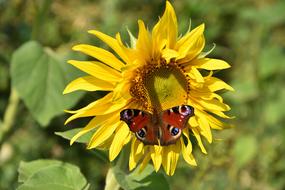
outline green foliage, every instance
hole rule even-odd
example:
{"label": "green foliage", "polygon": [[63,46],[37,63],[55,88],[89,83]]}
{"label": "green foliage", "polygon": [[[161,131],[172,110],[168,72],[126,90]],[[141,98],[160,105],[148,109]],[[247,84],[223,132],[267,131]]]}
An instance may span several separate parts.
{"label": "green foliage", "polygon": [[234,154],[236,159],[235,161],[238,168],[240,168],[242,167],[251,161],[256,154],[257,152],[257,143],[255,138],[251,136],[243,136],[245,137],[240,137],[236,142],[235,146],[234,147]]}
{"label": "green foliage", "polygon": [[279,47],[275,45],[276,46],[270,46],[265,49],[261,50],[261,52],[259,60],[259,65],[260,69],[259,70],[259,74],[262,78],[263,79],[267,79],[265,78],[271,77],[275,75],[283,75],[281,74],[285,72],[285,65],[280,63],[284,62],[285,58],[284,52],[283,52],[282,48]]}
{"label": "green foliage", "polygon": [[81,173],[78,167],[70,164],[54,160],[38,160],[30,162],[26,163],[27,162],[21,162],[19,168],[19,176],[18,181],[23,184],[16,189],[21,190],[38,190],[36,189],[48,190],[52,189],[59,190],[81,190],[86,189],[87,185],[86,179],[84,177]]}
{"label": "green foliage", "polygon": [[52,50],[42,47],[39,43],[32,41],[24,44],[14,53],[11,62],[11,68],[12,86],[15,87],[21,97],[34,117],[42,126],[46,126],[55,115],[62,114],[62,110],[67,109],[74,105],[83,94],[76,94],[66,97],[62,97],[62,91],[66,85],[74,75],[70,72],[67,73],[69,65],[58,59],[57,59],[55,54]]}
{"label": "green foliage", "polygon": [[147,165],[145,169],[141,173],[139,167],[130,174],[125,173],[117,167],[113,167],[114,174],[116,178],[116,179],[122,188],[126,190],[141,190],[143,189],[154,190],[158,189],[169,190],[170,188],[166,179],[161,173],[157,173],[154,171],[152,166],[148,165]]}
{"label": "green foliage", "polygon": [[[72,45],[79,43],[94,44],[108,48],[93,36],[88,35],[86,31],[90,29],[97,29],[112,36],[119,31],[124,41],[129,38],[126,25],[136,38],[137,32],[137,19],[142,18],[150,29],[164,10],[164,1],[135,0],[130,2],[126,0],[89,1],[29,0],[24,1],[14,0],[1,0],[0,6],[0,134],[0,168],[0,190],[17,189],[85,189],[103,189],[109,165],[107,151],[95,150],[86,150],[86,144],[92,135],[93,131],[79,138],[71,148],[68,140],[86,124],[86,118],[73,122],[67,128],[63,124],[66,117],[63,110],[75,107],[79,108],[97,99],[99,93],[89,93],[82,98],[84,93],[78,92],[63,96],[62,92],[67,83],[83,74],[66,63],[68,59],[86,60],[71,51]],[[237,127],[227,130],[214,132],[214,141],[210,146],[205,142],[208,153],[205,157],[194,144],[193,148],[198,165],[194,168],[181,161],[173,177],[165,178],[161,172],[155,173],[150,165],[140,174],[138,169],[128,173],[126,168],[117,168],[114,162],[112,169],[115,178],[123,189],[171,189],[180,190],[195,189],[199,190],[222,189],[285,189],[285,137],[284,118],[285,92],[284,88],[285,76],[284,62],[285,58],[285,0],[250,0],[231,1],[221,0],[214,1],[204,0],[188,0],[186,1],[172,1],[179,21],[180,34],[188,30],[190,16],[193,28],[203,22],[206,26],[205,34],[207,46],[204,50],[210,50],[214,42],[217,46],[207,57],[223,58],[233,66],[226,72],[214,73],[235,88],[235,92],[223,94],[226,100],[232,108],[231,115],[237,116],[232,122]],[[13,88],[17,91],[21,101],[13,106],[17,107],[17,113],[13,113],[8,126],[3,117],[11,107],[8,101]],[[44,158],[61,160],[76,164],[87,178],[85,179],[77,167],[60,161],[50,160],[38,160]],[[3,133],[3,126],[8,127],[8,131]],[[136,41],[131,37],[131,46]],[[126,156],[123,161],[128,165]],[[37,160],[29,162],[20,162],[23,161]]]}

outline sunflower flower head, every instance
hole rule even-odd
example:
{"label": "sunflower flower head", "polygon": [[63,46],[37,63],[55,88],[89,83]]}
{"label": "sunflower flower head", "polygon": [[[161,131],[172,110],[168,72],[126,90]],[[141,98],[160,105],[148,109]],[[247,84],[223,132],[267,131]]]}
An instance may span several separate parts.
{"label": "sunflower flower head", "polygon": [[223,89],[233,91],[233,88],[221,80],[212,76],[214,70],[219,70],[229,68],[229,64],[224,61],[205,57],[206,53],[202,52],[205,44],[204,34],[204,23],[179,38],[176,14],[171,4],[167,0],[164,14],[155,25],[152,30],[148,30],[142,20],[138,21],[139,32],[137,38],[132,37],[132,47],[127,46],[122,42],[119,32],[114,38],[95,30],[88,31],[109,46],[115,54],[101,48],[94,46],[82,44],[74,46],[73,49],[93,57],[95,61],[84,61],[70,60],[69,63],[88,74],[73,81],[65,88],[64,93],[69,93],[77,90],[94,91],[108,91],[109,93],[103,97],[78,110],[68,112],[72,114],[65,123],[81,117],[92,117],[89,123],[77,134],[71,140],[72,145],[79,137],[92,130],[96,129],[88,145],[88,149],[100,148],[109,150],[110,161],[114,160],[126,144],[130,143],[129,170],[134,169],[139,163],[142,170],[151,160],[157,172],[162,166],[168,175],[173,175],[179,158],[180,154],[188,164],[196,166],[196,162],[192,153],[192,143],[190,139],[190,135],[194,136],[202,152],[207,154],[201,139],[205,138],[211,144],[212,136],[211,129],[222,129],[229,126],[215,117],[230,118],[224,112],[230,110],[229,106],[223,102],[222,97],[216,92]]}

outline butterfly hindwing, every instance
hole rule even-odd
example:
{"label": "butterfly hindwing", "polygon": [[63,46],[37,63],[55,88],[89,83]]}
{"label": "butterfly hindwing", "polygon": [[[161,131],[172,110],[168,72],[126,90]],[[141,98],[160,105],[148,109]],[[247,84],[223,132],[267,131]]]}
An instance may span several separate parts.
{"label": "butterfly hindwing", "polygon": [[161,119],[162,123],[160,127],[161,131],[160,144],[165,145],[173,144],[178,140],[181,135],[182,131],[187,125],[187,123],[190,117],[194,115],[194,108],[188,105],[180,105],[182,106],[177,106],[162,112],[161,117]]}
{"label": "butterfly hindwing", "polygon": [[156,132],[157,128],[152,123],[152,115],[149,113],[140,110],[134,109],[126,109],[120,112],[120,119],[126,123],[127,123],[131,131],[135,134],[137,138],[145,144],[157,144]]}

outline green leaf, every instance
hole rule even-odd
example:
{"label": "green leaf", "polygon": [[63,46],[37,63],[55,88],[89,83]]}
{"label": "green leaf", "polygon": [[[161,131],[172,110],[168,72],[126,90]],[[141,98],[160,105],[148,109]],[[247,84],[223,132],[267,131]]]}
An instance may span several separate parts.
{"label": "green leaf", "polygon": [[234,149],[234,154],[236,162],[237,167],[240,168],[242,167],[251,161],[256,154],[257,152],[257,148],[258,148],[256,139],[252,136],[245,136],[238,138],[238,139],[235,144]]}
{"label": "green leaf", "polygon": [[[55,134],[69,140],[71,140],[72,137],[79,132],[82,128],[77,128],[69,130],[62,132],[55,132]],[[94,132],[94,130],[92,130],[78,138],[75,142],[81,143],[85,143],[85,144],[89,142]]]}
{"label": "green leaf", "polygon": [[80,190],[86,189],[87,183],[86,179],[84,177],[81,173],[78,167],[70,164],[54,160],[38,160],[30,162],[21,162],[19,169],[19,181],[24,183],[17,188],[19,190],[39,190],[37,189],[46,190],[51,190],[49,189],[58,190]]}
{"label": "green leaf", "polygon": [[26,105],[33,116],[42,126],[46,126],[53,117],[63,113],[63,110],[71,108],[79,99],[84,94],[80,93],[72,93],[71,95],[63,96],[62,92],[69,81],[70,82],[79,72],[63,61],[59,60],[53,51],[43,47],[38,43],[34,41],[30,41],[21,46],[18,50],[16,50],[12,57],[11,69],[12,85],[18,91],[19,95]]}
{"label": "green leaf", "polygon": [[[62,132],[55,132],[55,134],[64,138],[64,139],[71,140],[72,137],[79,132],[82,128],[77,128]],[[95,130],[92,130],[78,138],[75,142],[80,143],[88,144],[88,143],[93,135]],[[107,155],[105,151],[100,150],[96,149],[94,149],[93,148],[92,153],[96,154],[94,155],[99,158],[103,161],[107,163],[109,163],[108,155]]]}
{"label": "green leaf", "polygon": [[159,189],[168,190],[170,189],[169,185],[166,179],[163,174],[159,173],[157,173],[154,171],[152,166],[148,165],[147,165],[145,169],[141,172],[139,172],[139,168],[137,168],[130,174],[126,174],[121,170],[116,167],[113,168],[114,174],[117,180],[117,181],[123,189],[128,190],[141,190],[146,189],[151,190],[155,190]]}
{"label": "green leaf", "polygon": [[29,162],[20,162],[20,165],[18,170],[19,174],[18,181],[20,182],[24,182],[35,173],[39,171],[39,170],[52,165],[62,165],[62,162],[55,160],[35,160],[37,161]]}

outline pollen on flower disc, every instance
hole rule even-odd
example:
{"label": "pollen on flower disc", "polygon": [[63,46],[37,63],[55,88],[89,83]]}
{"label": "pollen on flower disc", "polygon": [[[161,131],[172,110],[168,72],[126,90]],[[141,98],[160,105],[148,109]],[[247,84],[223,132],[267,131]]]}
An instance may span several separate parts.
{"label": "pollen on flower disc", "polygon": [[166,64],[164,60],[159,63],[151,63],[143,67],[138,69],[135,81],[133,85],[133,90],[132,92],[133,96],[141,101],[142,105],[146,105],[146,110],[152,112],[155,108],[155,110],[160,111],[165,110],[178,105],[184,104],[186,100],[189,89],[187,78],[182,69],[174,63]]}

